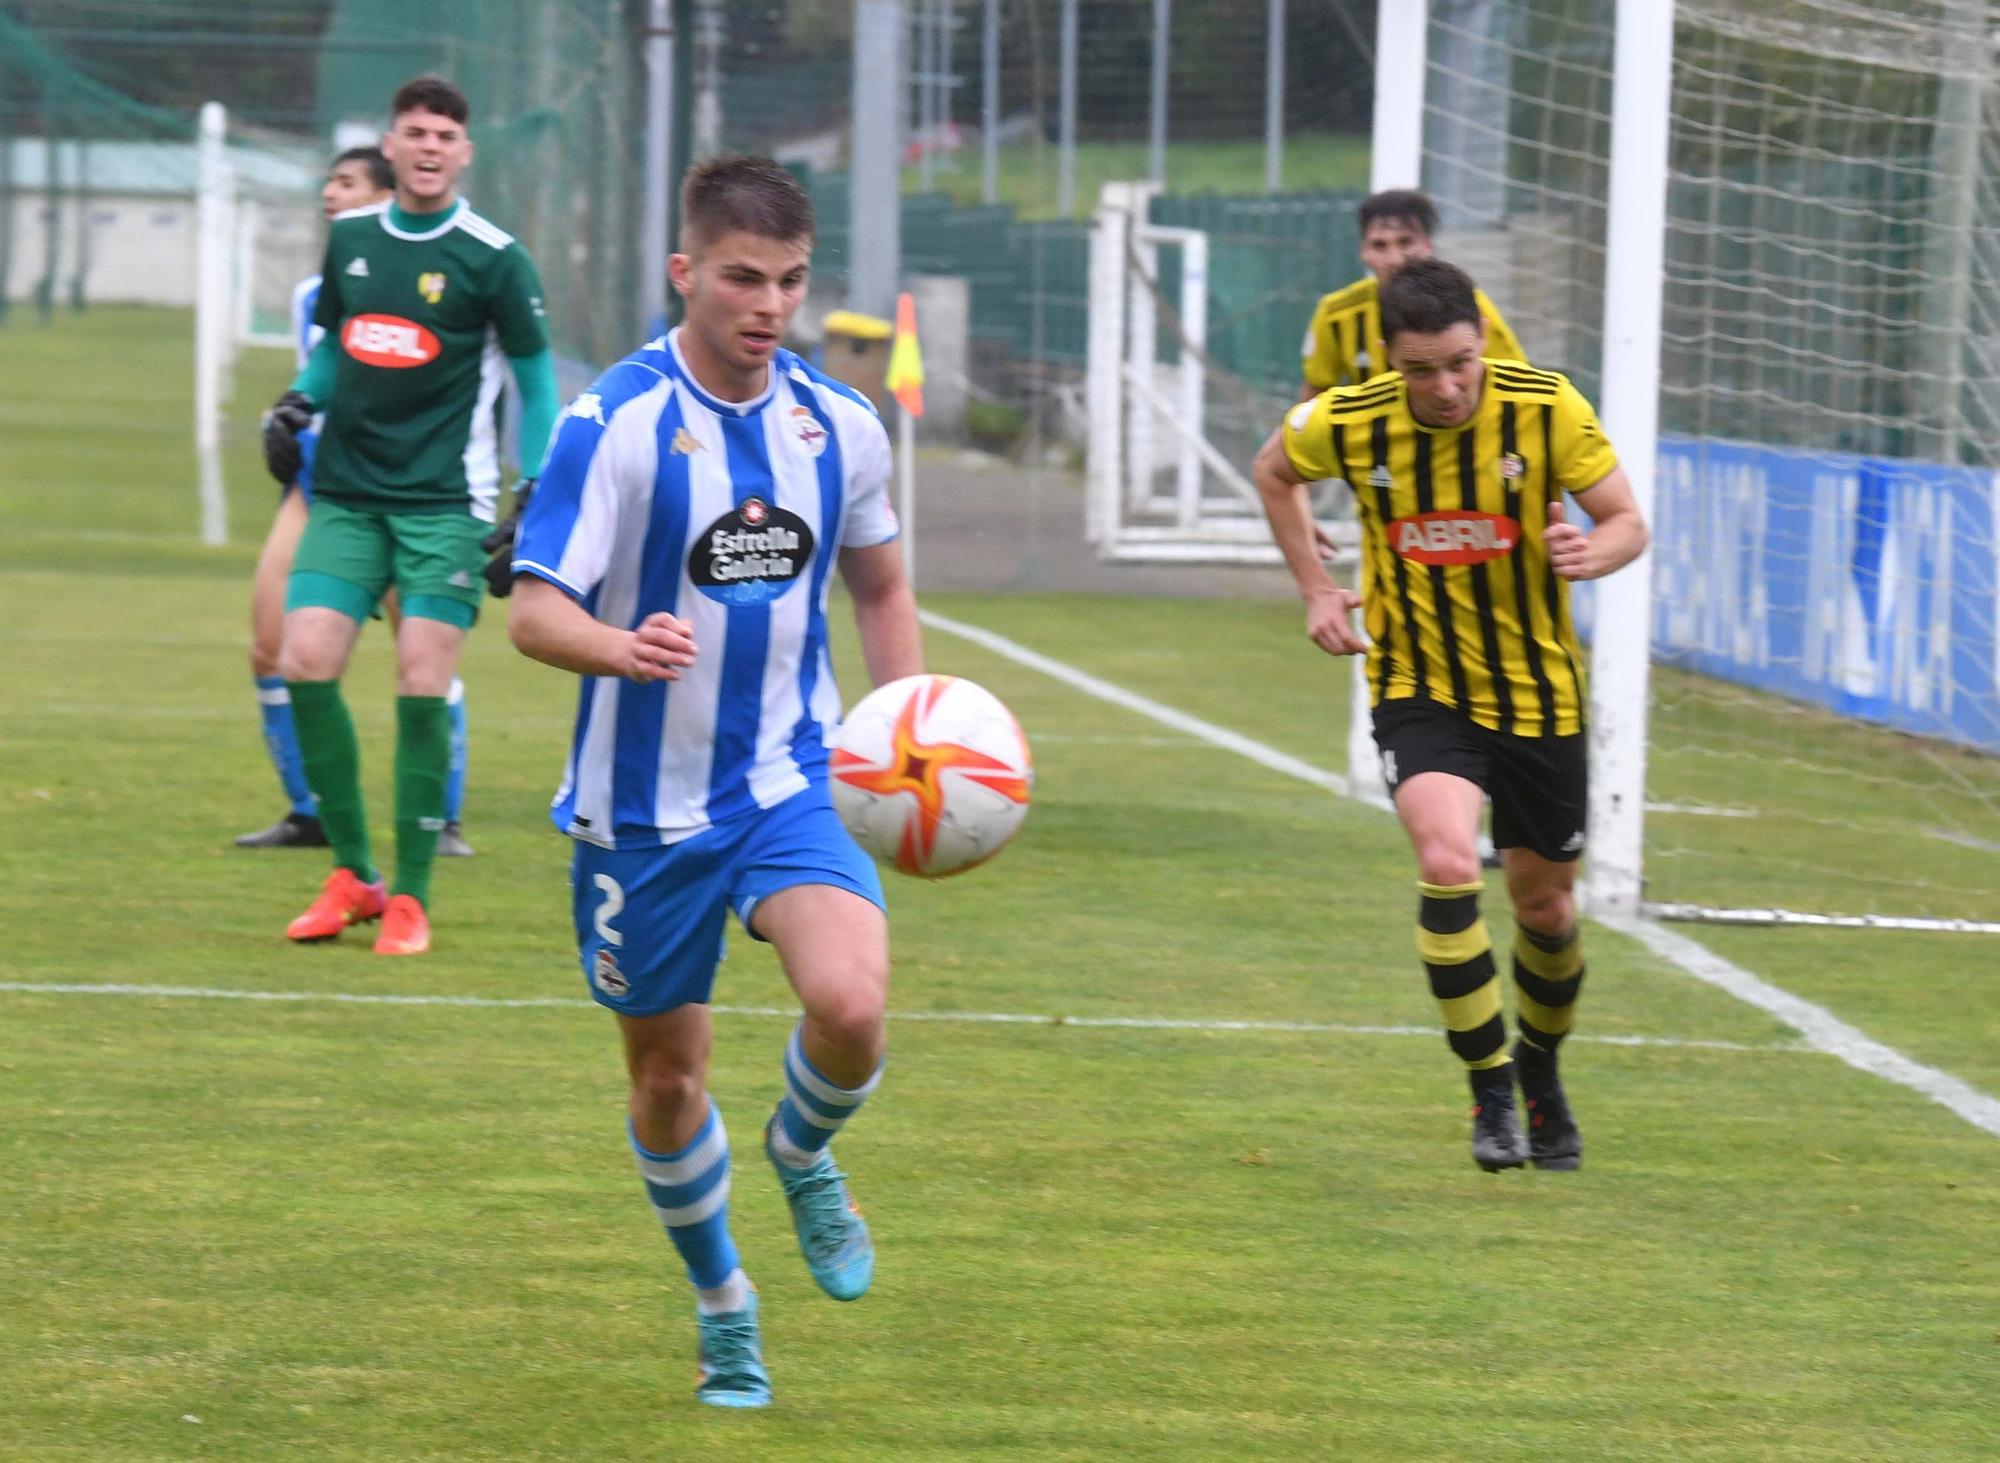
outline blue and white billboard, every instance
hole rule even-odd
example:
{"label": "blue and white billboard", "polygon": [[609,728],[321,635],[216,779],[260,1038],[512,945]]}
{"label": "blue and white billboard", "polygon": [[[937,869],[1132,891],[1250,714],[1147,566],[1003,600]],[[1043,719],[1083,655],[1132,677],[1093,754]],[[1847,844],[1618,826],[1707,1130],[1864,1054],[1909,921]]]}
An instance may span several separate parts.
{"label": "blue and white billboard", "polygon": [[1989,471],[1703,440],[1662,438],[1653,520],[1653,651],[1657,660],[1912,732],[2000,752],[2000,545],[1995,475]]}

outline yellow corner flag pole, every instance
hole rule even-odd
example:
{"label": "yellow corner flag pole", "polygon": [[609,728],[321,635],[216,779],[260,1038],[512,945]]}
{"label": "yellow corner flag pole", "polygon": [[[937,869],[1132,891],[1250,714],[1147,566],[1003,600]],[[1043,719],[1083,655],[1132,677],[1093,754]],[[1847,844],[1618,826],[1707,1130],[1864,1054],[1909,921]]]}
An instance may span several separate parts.
{"label": "yellow corner flag pole", "polygon": [[898,297],[895,326],[885,385],[900,405],[898,433],[899,479],[898,509],[906,572],[914,583],[915,573],[914,536],[914,498],[915,476],[914,423],[924,412],[922,388],[924,375],[916,325],[913,295],[905,291]]}

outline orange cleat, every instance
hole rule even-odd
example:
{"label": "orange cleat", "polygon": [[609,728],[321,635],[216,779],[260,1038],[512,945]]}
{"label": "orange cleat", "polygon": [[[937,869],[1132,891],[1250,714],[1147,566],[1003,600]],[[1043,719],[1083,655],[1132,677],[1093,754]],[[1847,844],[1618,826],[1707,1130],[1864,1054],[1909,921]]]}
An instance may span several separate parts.
{"label": "orange cleat", "polygon": [[336,868],[326,880],[321,893],[307,910],[288,925],[287,937],[298,942],[319,942],[337,938],[348,926],[375,920],[382,915],[386,902],[383,882],[365,882],[347,868]]}
{"label": "orange cleat", "polygon": [[430,947],[429,923],[424,908],[412,895],[397,895],[389,900],[374,950],[377,954],[412,955],[426,953]]}

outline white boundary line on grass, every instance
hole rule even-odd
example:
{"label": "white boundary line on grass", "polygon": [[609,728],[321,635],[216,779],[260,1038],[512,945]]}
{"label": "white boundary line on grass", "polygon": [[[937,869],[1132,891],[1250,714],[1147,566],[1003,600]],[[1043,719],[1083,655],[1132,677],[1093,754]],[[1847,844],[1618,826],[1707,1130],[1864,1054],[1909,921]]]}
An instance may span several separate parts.
{"label": "white boundary line on grass", "polygon": [[[1646,918],[1602,922],[1634,938],[1675,967],[1788,1024],[1812,1047],[1834,1056],[1857,1069],[1917,1092],[1991,1135],[2000,1136],[2000,1101],[1950,1074],[1915,1061],[1840,1020],[1825,1009],[1765,981],[1681,934]],[[925,625],[980,646],[1004,658],[1043,673],[1093,697],[1145,715],[1278,772],[1344,797],[1350,793],[1347,778],[1291,757],[1237,733],[1200,720],[1036,652],[994,632],[924,610],[919,615]],[[1388,808],[1387,801],[1369,800],[1371,805]]]}
{"label": "white boundary line on grass", "polygon": [[[506,998],[448,994],[366,993],[261,990],[120,983],[47,983],[0,981],[0,993],[281,1003],[408,1006],[495,1009],[595,1009],[598,1003],[583,998],[549,997]],[[892,1011],[891,1025],[904,1022],[1228,1033],[1323,1034],[1438,1038],[1437,1029],[1429,1027],[1267,1020],[1222,1020],[953,1011]],[[1709,1039],[1646,1036],[1581,1034],[1570,1039],[1611,1046],[1677,1048],[1743,1052],[1807,1053],[1813,1049],[1801,1042],[1747,1043]],[[715,1005],[716,1014],[797,1020],[797,1008]]]}

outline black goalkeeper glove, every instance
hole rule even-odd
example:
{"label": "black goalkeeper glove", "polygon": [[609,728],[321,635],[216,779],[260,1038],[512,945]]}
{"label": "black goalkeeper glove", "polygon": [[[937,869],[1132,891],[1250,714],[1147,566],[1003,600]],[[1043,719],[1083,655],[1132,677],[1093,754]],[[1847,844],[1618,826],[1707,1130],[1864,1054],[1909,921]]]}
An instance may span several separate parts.
{"label": "black goalkeeper glove", "polygon": [[315,413],[311,400],[299,391],[286,391],[264,415],[262,423],[262,443],[267,469],[282,486],[289,488],[297,481],[303,466],[303,451],[299,435],[309,427]]}
{"label": "black goalkeeper glove", "polygon": [[512,568],[516,540],[524,511],[536,485],[536,479],[528,478],[516,483],[512,509],[481,541],[481,546],[490,556],[483,571],[490,593],[496,597],[505,598],[511,594],[515,577]]}

